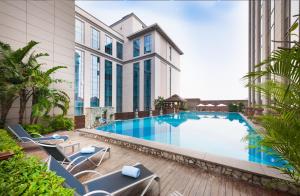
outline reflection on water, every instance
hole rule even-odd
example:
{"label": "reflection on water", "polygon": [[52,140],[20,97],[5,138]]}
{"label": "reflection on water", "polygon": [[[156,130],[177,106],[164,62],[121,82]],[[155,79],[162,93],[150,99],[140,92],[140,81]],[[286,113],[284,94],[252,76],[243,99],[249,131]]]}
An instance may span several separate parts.
{"label": "reflection on water", "polygon": [[134,137],[182,147],[200,151],[234,158],[268,165],[279,166],[282,165],[276,161],[275,157],[265,153],[266,149],[258,145],[260,138],[242,116],[237,113],[200,112],[180,112],[182,113],[139,119],[122,121],[118,121],[112,124],[97,128],[100,130]]}

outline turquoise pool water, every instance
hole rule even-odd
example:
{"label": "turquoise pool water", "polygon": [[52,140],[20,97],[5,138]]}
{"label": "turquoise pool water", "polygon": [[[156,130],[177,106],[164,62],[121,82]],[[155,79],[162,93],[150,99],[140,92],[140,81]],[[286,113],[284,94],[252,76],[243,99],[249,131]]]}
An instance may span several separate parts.
{"label": "turquoise pool water", "polygon": [[262,147],[257,147],[253,148],[258,142],[260,138],[242,116],[237,113],[200,112],[180,112],[182,113],[161,116],[121,121],[116,121],[115,123],[97,128],[99,130],[144,139],[177,146],[194,150],[248,161],[267,165],[280,166],[281,164],[276,161],[275,157],[263,152]]}

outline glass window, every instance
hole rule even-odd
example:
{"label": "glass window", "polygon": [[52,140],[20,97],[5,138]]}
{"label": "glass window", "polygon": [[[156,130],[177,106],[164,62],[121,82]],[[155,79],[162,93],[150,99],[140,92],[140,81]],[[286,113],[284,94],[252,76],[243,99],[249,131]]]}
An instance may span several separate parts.
{"label": "glass window", "polygon": [[151,109],[151,59],[144,61],[144,110],[147,111]]}
{"label": "glass window", "polygon": [[133,42],[133,57],[136,57],[140,55],[140,39],[135,39]]}
{"label": "glass window", "polygon": [[151,33],[150,35],[146,35],[144,38],[144,54],[149,53],[151,53],[152,47],[152,38]]}
{"label": "glass window", "polygon": [[78,50],[75,50],[75,104],[75,116],[78,116],[83,115],[84,103],[84,79],[83,60],[83,52]]}
{"label": "glass window", "polygon": [[271,47],[271,52],[275,50],[275,42],[274,44],[275,36],[275,0],[271,0],[271,25],[270,23],[271,27],[271,45],[270,43]]}
{"label": "glass window", "polygon": [[96,56],[92,55],[91,58],[92,63],[91,66],[91,94],[90,103],[90,107],[99,107],[99,93],[100,89],[99,88],[100,76],[100,72],[99,68],[100,64],[100,58]]}
{"label": "glass window", "polygon": [[172,61],[172,49],[170,45],[169,48],[169,60]]}
{"label": "glass window", "polygon": [[99,43],[100,37],[100,32],[93,28],[92,29],[92,37],[91,42],[92,48],[99,50],[100,48],[100,41]]}
{"label": "glass window", "polygon": [[133,111],[139,110],[139,83],[140,85],[139,80],[139,63],[134,63],[133,66]]}
{"label": "glass window", "polygon": [[116,107],[116,112],[122,112],[122,89],[123,85],[122,87],[123,72],[122,65],[117,64],[117,89],[116,96],[117,100]]}
{"label": "glass window", "polygon": [[[291,1],[290,10],[290,24],[291,26],[296,22],[299,17],[298,14],[299,16],[300,7],[299,7],[300,5],[300,1],[298,0],[293,0]],[[291,34],[290,40],[293,41],[298,41],[299,39],[299,25]],[[292,47],[295,44],[291,44]],[[298,21],[299,23],[299,20]]]}
{"label": "glass window", "polygon": [[106,35],[105,46],[105,53],[112,55],[112,38],[111,38],[107,36]]}
{"label": "glass window", "polygon": [[75,41],[79,43],[84,43],[84,23],[81,21],[77,19],[75,19]]}
{"label": "glass window", "polygon": [[117,42],[117,58],[122,59],[123,59],[123,44],[122,44],[119,42]]}
{"label": "glass window", "polygon": [[105,60],[105,106],[112,106],[112,63],[111,61]]}
{"label": "glass window", "polygon": [[169,71],[169,84],[170,82],[169,93],[170,95],[168,96],[172,96],[172,69],[170,66]]}

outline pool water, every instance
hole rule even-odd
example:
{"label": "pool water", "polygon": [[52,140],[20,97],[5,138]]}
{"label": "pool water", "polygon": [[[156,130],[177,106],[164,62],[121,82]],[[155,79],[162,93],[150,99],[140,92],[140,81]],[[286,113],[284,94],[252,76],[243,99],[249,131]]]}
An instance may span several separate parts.
{"label": "pool water", "polygon": [[240,114],[236,113],[202,112],[181,112],[178,114],[172,114],[160,116],[121,121],[117,121],[111,124],[96,128],[99,130],[133,137],[177,146],[194,150],[238,159],[273,166],[281,166],[280,162],[276,161],[276,158],[266,153],[264,148],[257,145],[260,139],[254,130],[245,120]]}

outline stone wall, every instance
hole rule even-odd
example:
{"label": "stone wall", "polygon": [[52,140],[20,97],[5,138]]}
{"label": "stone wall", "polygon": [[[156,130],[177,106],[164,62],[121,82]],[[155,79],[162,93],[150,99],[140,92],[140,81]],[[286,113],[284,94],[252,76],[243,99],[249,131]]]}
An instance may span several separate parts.
{"label": "stone wall", "polygon": [[279,180],[279,179],[264,175],[258,174],[243,170],[204,160],[184,155],[155,148],[143,145],[121,140],[101,135],[78,130],[82,136],[98,139],[105,142],[117,145],[138,151],[143,153],[162,158],[178,162],[179,163],[193,167],[197,167],[201,169],[223,175],[252,184],[269,188],[276,190],[287,192],[291,194],[296,195],[300,194],[300,188],[288,181]]}
{"label": "stone wall", "polygon": [[[100,118],[104,118],[108,119],[108,121],[114,120],[114,119],[113,115],[111,120],[110,116],[114,114],[114,111],[112,107],[91,107],[89,108],[85,108],[85,127],[90,128],[96,127],[100,125],[100,124],[96,119]],[[103,111],[105,110],[107,111],[106,116],[106,117],[103,116]]]}

